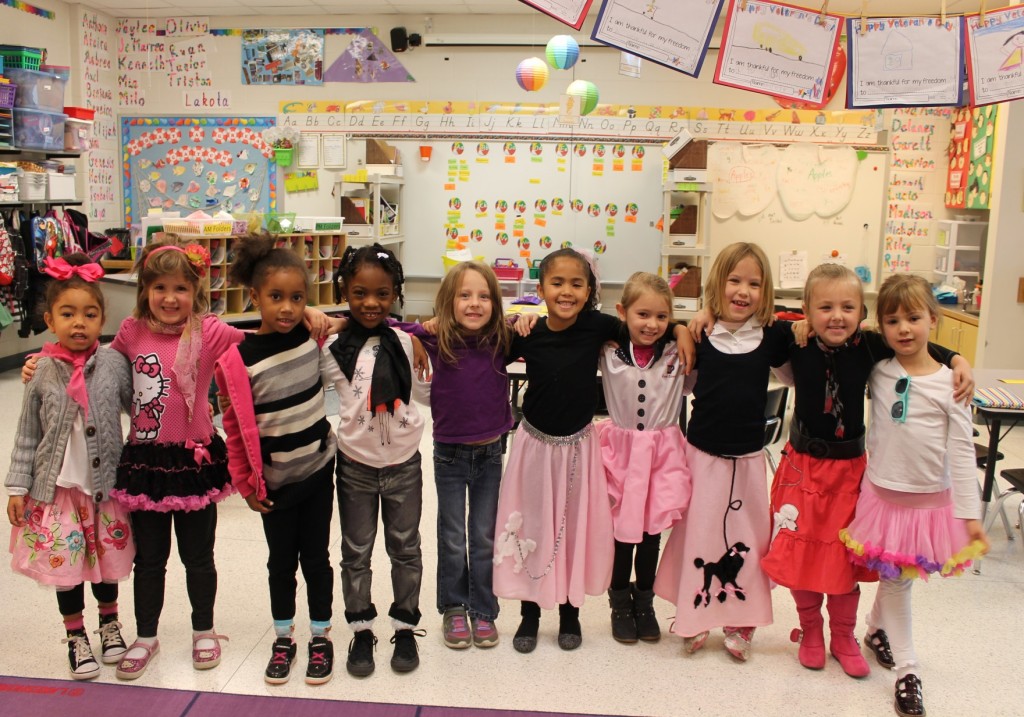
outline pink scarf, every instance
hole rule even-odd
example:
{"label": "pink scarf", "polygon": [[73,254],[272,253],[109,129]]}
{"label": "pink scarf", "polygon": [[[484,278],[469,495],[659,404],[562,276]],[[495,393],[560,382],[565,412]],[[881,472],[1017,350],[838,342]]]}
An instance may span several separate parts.
{"label": "pink scarf", "polygon": [[82,408],[84,418],[88,419],[88,396],[84,373],[84,365],[90,357],[94,355],[99,345],[98,340],[89,349],[79,352],[71,351],[59,343],[48,343],[44,345],[38,355],[45,356],[71,364],[72,368],[71,376],[67,386],[67,395]]}
{"label": "pink scarf", "polygon": [[189,319],[180,324],[174,325],[163,324],[152,319],[148,322],[149,328],[155,333],[180,335],[177,347],[173,368],[178,387],[182,394],[187,408],[187,420],[191,422],[193,413],[202,342],[202,317],[193,313]]}

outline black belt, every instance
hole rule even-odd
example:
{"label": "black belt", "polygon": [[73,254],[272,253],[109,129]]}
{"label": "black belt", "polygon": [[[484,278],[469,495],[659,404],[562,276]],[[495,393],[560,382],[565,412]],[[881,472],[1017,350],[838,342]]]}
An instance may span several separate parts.
{"label": "black belt", "polygon": [[808,454],[815,458],[850,459],[862,456],[865,452],[865,439],[863,435],[859,439],[844,441],[828,441],[818,438],[812,438],[801,432],[798,426],[798,422],[794,420],[791,425],[789,441],[793,449],[799,452]]}

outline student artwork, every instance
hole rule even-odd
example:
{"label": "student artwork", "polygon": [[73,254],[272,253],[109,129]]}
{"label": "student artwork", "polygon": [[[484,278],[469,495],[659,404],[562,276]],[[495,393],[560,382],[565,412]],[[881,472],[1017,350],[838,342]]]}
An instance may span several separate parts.
{"label": "student artwork", "polygon": [[[836,49],[829,72],[829,77],[823,97],[820,101],[799,101],[786,98],[772,97],[781,108],[788,109],[819,110],[823,108],[832,100],[839,88],[846,73],[847,67],[847,55],[841,43]],[[824,119],[823,113],[819,118]]]}
{"label": "student artwork", "polygon": [[324,74],[324,82],[415,82],[414,78],[388,48],[386,43],[382,41],[369,29],[362,29],[352,36],[352,42]]}
{"label": "student artwork", "polygon": [[994,132],[998,106],[985,106],[971,108],[970,166],[966,180],[966,194],[965,207],[969,209],[990,209],[994,143]]}
{"label": "student artwork", "polygon": [[824,101],[834,57],[838,47],[842,21],[838,16],[788,5],[760,0],[746,0],[738,8],[736,0],[731,0],[714,79],[716,83],[800,102],[820,103]]}
{"label": "student artwork", "polygon": [[580,103],[579,112],[580,116],[585,116],[591,113],[597,106],[599,99],[599,94],[597,86],[591,82],[583,80],[575,80],[570,84],[566,90],[566,94],[574,98]]}
{"label": "student artwork", "polygon": [[727,219],[737,214],[747,217],[759,214],[767,208],[777,195],[777,175],[780,150],[773,145],[745,145],[723,142],[710,143],[708,150],[708,170],[714,189],[712,195],[712,213],[719,219]]}
{"label": "student artwork", "polygon": [[827,148],[809,144],[791,144],[782,151],[778,164],[777,177],[779,199],[786,214],[795,220],[802,221],[816,215],[820,217],[831,217],[842,211],[849,203],[853,195],[859,162],[856,150],[851,147]]}
{"label": "student artwork", "polygon": [[525,4],[532,7],[577,30],[581,28],[586,17],[593,0],[519,0]]}
{"label": "student artwork", "polygon": [[546,46],[545,54],[548,64],[553,68],[561,70],[569,69],[575,65],[579,57],[580,49],[575,39],[568,35],[556,35],[549,40]]}
{"label": "student artwork", "polygon": [[1015,5],[1006,9],[987,12],[983,18],[978,15],[966,16],[967,65],[971,106],[978,106],[1024,98],[1024,5]]}
{"label": "student artwork", "polygon": [[847,19],[847,33],[850,55],[848,65],[847,104],[848,108],[911,106],[958,106],[962,103],[963,73],[963,17],[950,17],[945,19],[930,17],[880,17],[867,19],[853,18]]}
{"label": "student artwork", "polygon": [[596,40],[694,77],[699,75],[724,0],[674,0],[670,2],[656,2],[652,0],[604,0],[591,36]]}
{"label": "student artwork", "polygon": [[210,214],[223,210],[230,213],[259,211],[266,212],[276,209],[276,167],[273,148],[264,140],[263,131],[275,125],[275,119],[268,117],[161,117],[157,118],[122,118],[121,137],[124,157],[123,184],[125,203],[125,224],[129,225],[152,210],[173,211],[189,214],[200,209]]}
{"label": "student artwork", "polygon": [[247,85],[322,85],[323,79],[324,33],[322,29],[260,29],[242,31],[242,84]]}
{"label": "student artwork", "polygon": [[536,57],[531,57],[520,62],[516,69],[515,73],[517,82],[522,89],[528,91],[537,91],[544,87],[547,82],[549,74],[547,64],[543,61]]}

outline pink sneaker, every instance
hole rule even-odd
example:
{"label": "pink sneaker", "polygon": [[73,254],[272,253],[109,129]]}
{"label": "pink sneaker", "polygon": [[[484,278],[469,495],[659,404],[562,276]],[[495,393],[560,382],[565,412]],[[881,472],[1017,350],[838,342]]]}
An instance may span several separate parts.
{"label": "pink sneaker", "polygon": [[689,654],[692,654],[700,650],[704,645],[709,636],[709,631],[703,631],[697,635],[690,637],[684,637],[683,639],[685,651]]}
{"label": "pink sneaker", "polygon": [[725,627],[725,646],[728,652],[740,661],[747,661],[750,654],[752,637],[756,628],[752,627]]}
{"label": "pink sneaker", "polygon": [[471,622],[474,644],[479,648],[489,648],[498,644],[500,638],[496,627],[493,621],[477,617],[472,617]]}
{"label": "pink sneaker", "polygon": [[454,607],[446,610],[443,615],[443,639],[446,646],[452,649],[464,649],[470,647],[473,643],[473,639],[466,610],[462,607]]}

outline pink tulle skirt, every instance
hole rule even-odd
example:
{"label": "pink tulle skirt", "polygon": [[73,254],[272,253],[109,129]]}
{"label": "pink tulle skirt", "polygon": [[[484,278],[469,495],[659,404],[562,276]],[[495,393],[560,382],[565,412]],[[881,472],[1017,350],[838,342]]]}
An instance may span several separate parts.
{"label": "pink tulle skirt", "polygon": [[92,498],[76,489],[57,487],[53,502],[46,505],[27,496],[25,504],[26,527],[12,527],[10,546],[13,569],[43,584],[59,587],[72,587],[82,583],[114,582],[128,577],[132,569],[135,550],[128,512],[115,500],[108,499],[96,504]]}
{"label": "pink tulle skirt", "polygon": [[854,519],[846,530],[840,530],[840,538],[847,547],[854,563],[877,571],[883,580],[926,578],[935,572],[945,577],[959,574],[982,554],[983,547],[979,541],[972,542],[966,530],[966,521],[954,517],[950,491],[920,494],[899,492],[878,487],[864,480]]}
{"label": "pink tulle skirt", "polygon": [[643,533],[657,535],[679,521],[689,502],[691,490],[691,476],[686,461],[686,441],[677,425],[658,430],[642,431],[621,428],[608,419],[595,424],[599,437],[603,462],[607,478],[615,539],[623,543],[637,544],[643,540]]}
{"label": "pink tulle skirt", "polygon": [[499,597],[536,602],[545,610],[567,601],[581,607],[586,595],[603,595],[610,583],[614,549],[611,513],[599,446],[590,425],[574,437],[551,437],[538,432],[524,421],[517,432],[501,485],[497,512],[493,584],[494,593]]}

